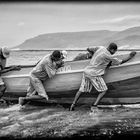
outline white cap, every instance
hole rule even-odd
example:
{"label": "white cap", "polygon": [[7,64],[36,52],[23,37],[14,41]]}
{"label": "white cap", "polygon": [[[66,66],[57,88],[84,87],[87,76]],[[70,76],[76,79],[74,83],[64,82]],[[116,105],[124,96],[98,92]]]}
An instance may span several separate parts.
{"label": "white cap", "polygon": [[67,58],[67,51],[63,50],[62,53],[64,58]]}
{"label": "white cap", "polygon": [[10,49],[6,48],[8,47],[4,47],[0,50],[2,51],[2,55],[6,58],[8,58],[10,55]]}

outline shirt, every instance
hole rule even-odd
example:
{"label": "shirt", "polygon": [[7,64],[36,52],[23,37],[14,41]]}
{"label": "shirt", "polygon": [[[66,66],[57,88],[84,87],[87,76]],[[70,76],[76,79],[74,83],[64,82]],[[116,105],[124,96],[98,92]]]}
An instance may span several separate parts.
{"label": "shirt", "polygon": [[90,76],[93,76],[104,75],[105,71],[106,68],[110,61],[111,62],[112,60],[113,64],[113,65],[117,65],[121,64],[122,60],[118,58],[117,59],[114,55],[110,55],[112,54],[103,46],[99,46],[101,47],[97,47],[96,50],[96,51],[93,56],[88,66],[87,65],[84,71],[85,73],[86,74]]}
{"label": "shirt", "polygon": [[91,48],[87,48],[88,53],[83,54],[85,53],[79,53],[78,56],[76,56],[73,60],[73,61],[82,60],[91,59],[91,57],[93,56],[89,55],[89,53],[94,54],[97,49],[97,47],[89,47]]}
{"label": "shirt", "polygon": [[31,74],[33,74],[38,78],[41,80],[46,80],[48,77],[51,78],[55,75],[57,70],[56,63],[51,60],[50,55],[46,55],[33,69],[31,72]]}
{"label": "shirt", "polygon": [[86,54],[80,53],[79,52],[78,56],[77,56],[72,60],[75,61],[80,60],[84,60],[89,59],[89,57],[87,53]]}

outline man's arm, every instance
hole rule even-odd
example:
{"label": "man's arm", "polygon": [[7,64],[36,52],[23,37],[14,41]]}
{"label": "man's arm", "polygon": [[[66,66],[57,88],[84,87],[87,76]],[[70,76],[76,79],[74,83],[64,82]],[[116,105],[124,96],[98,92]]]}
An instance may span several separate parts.
{"label": "man's arm", "polygon": [[16,70],[20,70],[21,69],[20,66],[10,66],[12,67],[7,67],[3,69],[0,69],[0,74],[6,73],[10,71]]}
{"label": "man's arm", "polygon": [[106,68],[108,69],[112,64],[112,61],[110,61]]}
{"label": "man's arm", "polygon": [[[113,65],[117,65],[122,64],[128,61],[133,58],[136,54],[136,52],[131,52],[128,57],[123,59],[124,60],[114,57],[113,55],[109,55],[105,54],[105,59],[109,59],[107,60],[112,61],[112,66]],[[111,63],[109,64],[110,66],[111,64]]]}
{"label": "man's arm", "polygon": [[128,61],[133,58],[136,54],[137,53],[133,51],[133,52],[130,53],[128,57],[122,60],[121,64],[122,64]]}
{"label": "man's arm", "polygon": [[98,47],[91,47],[87,48],[87,51],[93,54],[98,50]]}
{"label": "man's arm", "polygon": [[57,69],[64,66],[64,61],[58,61],[56,64]]}
{"label": "man's arm", "polygon": [[19,65],[13,65],[11,66],[5,67],[2,69],[7,69],[17,67],[22,67]]}
{"label": "man's arm", "polygon": [[11,66],[10,68],[8,68],[0,70],[0,74],[2,74],[13,70]]}
{"label": "man's arm", "polygon": [[34,65],[36,66],[42,59],[41,59]]}

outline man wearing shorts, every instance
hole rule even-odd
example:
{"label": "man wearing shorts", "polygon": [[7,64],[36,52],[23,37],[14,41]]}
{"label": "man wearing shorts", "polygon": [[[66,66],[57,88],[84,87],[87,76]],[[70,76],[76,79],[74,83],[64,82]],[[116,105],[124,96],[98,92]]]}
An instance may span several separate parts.
{"label": "man wearing shorts", "polygon": [[95,102],[92,106],[92,108],[94,107],[96,108],[99,102],[105,94],[108,89],[106,84],[103,78],[102,77],[104,74],[106,69],[110,63],[113,63],[113,65],[118,65],[126,62],[131,59],[131,58],[135,56],[136,52],[131,52],[128,57],[123,60],[117,58],[113,55],[117,50],[117,45],[114,43],[110,43],[110,45],[106,48],[102,46],[94,48],[96,50],[89,64],[85,69],[83,73],[83,77],[82,80],[81,85],[78,92],[77,92],[74,100],[70,108],[70,111],[74,110],[74,108],[81,94],[85,92],[89,92],[91,91],[93,86],[99,93],[99,94]]}
{"label": "man wearing shorts", "polygon": [[27,96],[25,97],[20,97],[19,99],[19,103],[22,107],[24,105],[29,101],[33,101],[37,100],[44,99],[48,100],[49,98],[46,92],[44,87],[43,82],[44,81],[50,78],[53,78],[56,73],[56,72],[58,68],[63,66],[63,62],[62,60],[64,59],[63,54],[58,50],[54,50],[52,54],[47,55],[40,61],[38,63],[35,67],[30,73],[30,82],[29,87],[27,91]]}

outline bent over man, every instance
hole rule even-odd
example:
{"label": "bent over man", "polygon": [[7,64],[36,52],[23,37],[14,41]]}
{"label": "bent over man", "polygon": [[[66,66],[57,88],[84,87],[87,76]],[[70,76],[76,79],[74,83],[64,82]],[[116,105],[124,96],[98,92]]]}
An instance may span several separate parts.
{"label": "bent over man", "polygon": [[55,75],[58,68],[62,67],[64,62],[62,60],[64,59],[63,54],[58,50],[54,50],[52,54],[47,55],[40,61],[38,63],[33,69],[30,73],[30,82],[29,87],[27,91],[27,96],[25,97],[20,97],[19,99],[19,103],[22,107],[24,105],[29,101],[33,101],[37,100],[44,99],[48,100],[49,98],[46,92],[44,87],[43,82],[44,81],[50,78],[53,78]]}
{"label": "bent over man", "polygon": [[93,55],[95,52],[95,47],[94,49],[92,48],[87,48],[87,51],[89,52],[85,53],[79,53],[73,60],[73,61],[77,61],[82,60],[91,59]]}
{"label": "bent over man", "polygon": [[83,77],[82,80],[81,85],[78,92],[77,92],[73,102],[70,108],[70,111],[74,110],[74,108],[81,94],[85,92],[90,92],[93,86],[95,87],[95,88],[99,93],[99,94],[95,102],[92,106],[92,108],[97,108],[97,106],[99,102],[103,97],[108,89],[106,84],[103,78],[103,76],[107,67],[111,64],[110,63],[111,61],[114,65],[118,65],[126,62],[131,59],[131,58],[135,56],[136,52],[131,52],[129,56],[123,60],[117,58],[113,55],[117,50],[117,45],[115,43],[111,43],[107,48],[103,47],[103,46],[95,48],[96,51],[93,56],[88,66],[87,65],[83,73]]}

